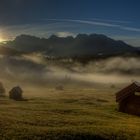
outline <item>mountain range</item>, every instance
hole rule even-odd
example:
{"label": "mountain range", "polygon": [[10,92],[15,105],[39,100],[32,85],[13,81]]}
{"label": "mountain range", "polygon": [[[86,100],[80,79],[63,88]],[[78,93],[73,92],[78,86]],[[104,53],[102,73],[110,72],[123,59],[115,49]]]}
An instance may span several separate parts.
{"label": "mountain range", "polygon": [[71,36],[65,37],[59,37],[55,35],[53,35],[46,39],[47,38],[41,38],[33,36],[27,35],[21,35],[16,37],[13,41],[9,41],[5,44],[3,44],[3,46],[10,49],[10,51],[15,52],[13,53],[18,54],[20,52],[28,53],[39,52],[49,57],[60,58],[72,58],[76,57],[78,58],[95,57],[112,56],[121,55],[125,55],[129,54],[133,55],[135,54],[139,55],[140,53],[140,48],[137,48],[130,45],[122,41],[113,39],[101,34],[89,34],[91,35],[83,34],[78,34],[75,38]]}

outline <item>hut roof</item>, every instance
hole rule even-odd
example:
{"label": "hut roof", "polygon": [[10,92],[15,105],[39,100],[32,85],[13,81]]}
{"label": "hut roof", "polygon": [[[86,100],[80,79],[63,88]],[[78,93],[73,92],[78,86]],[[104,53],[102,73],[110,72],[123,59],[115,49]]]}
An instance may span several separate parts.
{"label": "hut roof", "polygon": [[119,91],[119,92],[116,93],[116,102],[119,102],[132,95],[136,92],[140,92],[140,83],[136,82],[133,83]]}

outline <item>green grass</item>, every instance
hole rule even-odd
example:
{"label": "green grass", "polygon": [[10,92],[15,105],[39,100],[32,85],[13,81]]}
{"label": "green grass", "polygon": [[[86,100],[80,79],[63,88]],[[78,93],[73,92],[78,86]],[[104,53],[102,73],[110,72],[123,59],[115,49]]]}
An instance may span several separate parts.
{"label": "green grass", "polygon": [[[105,89],[77,88],[67,88],[64,90],[60,91],[53,89],[47,89],[43,91],[45,96],[41,97],[32,97],[30,96],[28,101],[14,101],[7,98],[0,97],[0,139],[12,140],[20,140],[25,139],[38,140],[42,139],[53,140],[85,140],[102,139],[123,140],[127,140],[140,139],[140,119],[139,117],[118,112],[117,109],[117,105],[115,101],[115,95],[116,89]],[[31,91],[26,91],[26,95],[30,94]],[[39,91],[35,90],[37,95]]]}

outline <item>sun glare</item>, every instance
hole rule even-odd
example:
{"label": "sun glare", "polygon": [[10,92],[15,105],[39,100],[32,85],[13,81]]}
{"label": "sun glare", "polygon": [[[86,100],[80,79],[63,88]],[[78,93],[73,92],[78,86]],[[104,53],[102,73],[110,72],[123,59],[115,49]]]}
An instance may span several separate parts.
{"label": "sun glare", "polygon": [[1,37],[0,38],[0,43],[5,41],[6,40]]}

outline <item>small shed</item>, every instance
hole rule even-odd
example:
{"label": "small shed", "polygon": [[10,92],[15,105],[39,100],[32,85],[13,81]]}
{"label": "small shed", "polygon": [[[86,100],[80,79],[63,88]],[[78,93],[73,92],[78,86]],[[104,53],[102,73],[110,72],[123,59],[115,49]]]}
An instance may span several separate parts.
{"label": "small shed", "polygon": [[9,98],[11,99],[18,100],[22,100],[23,99],[22,94],[23,93],[22,89],[18,86],[17,86],[13,88],[9,91]]}
{"label": "small shed", "polygon": [[130,114],[139,115],[140,117],[140,83],[136,82],[133,83],[124,88],[118,92],[116,94],[116,102],[120,103],[119,104],[119,111],[122,112]]}

